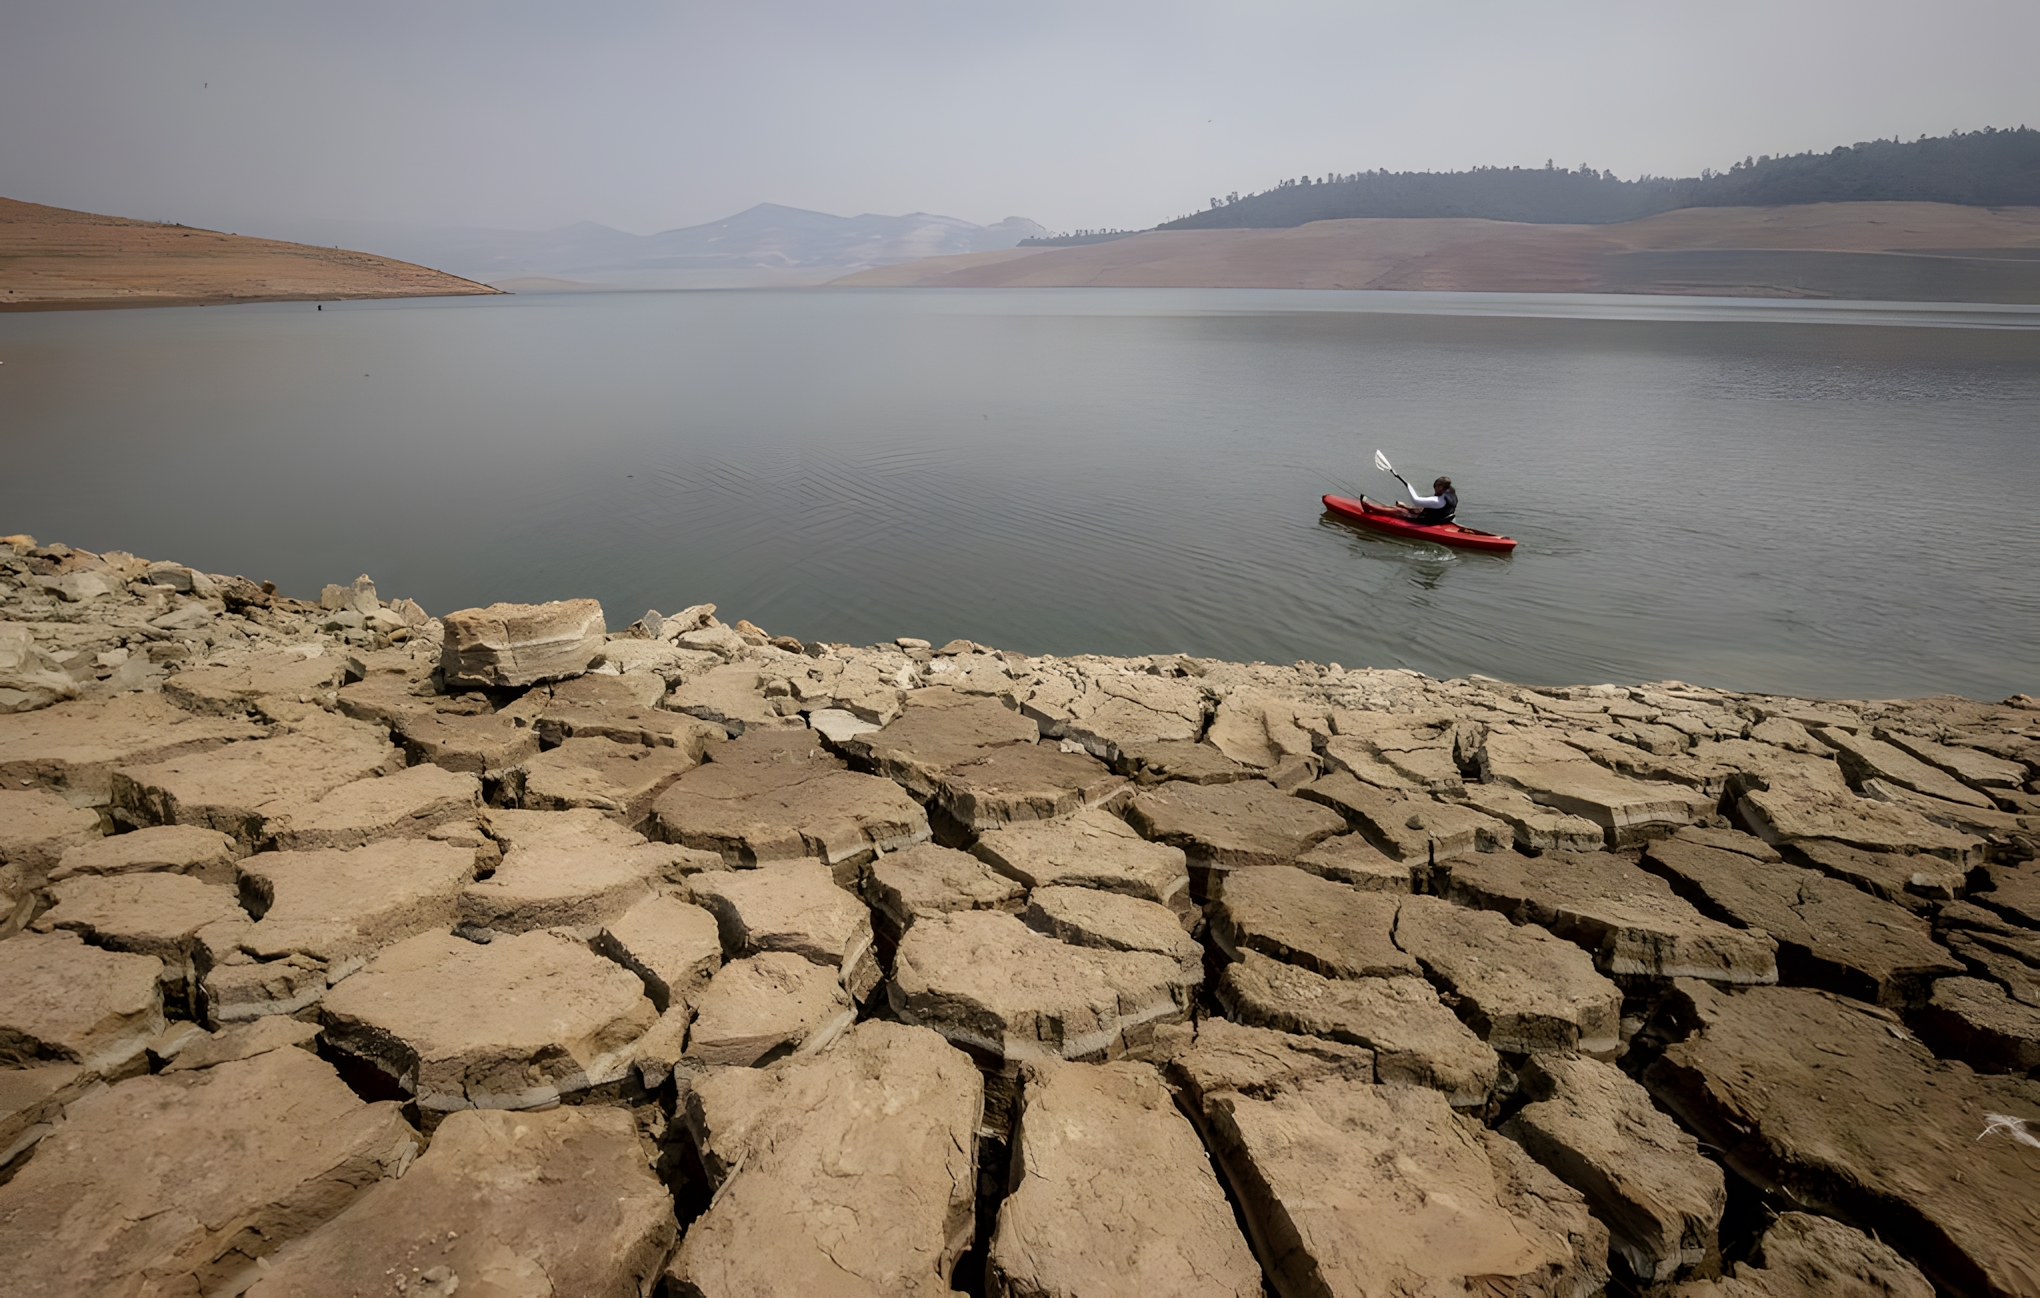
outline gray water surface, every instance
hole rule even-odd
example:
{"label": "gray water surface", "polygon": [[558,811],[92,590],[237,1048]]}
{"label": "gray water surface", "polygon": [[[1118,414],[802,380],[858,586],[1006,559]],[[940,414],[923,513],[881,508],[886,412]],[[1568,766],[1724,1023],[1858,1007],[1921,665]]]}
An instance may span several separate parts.
{"label": "gray water surface", "polygon": [[[0,528],[269,579],[300,597],[368,570],[385,596],[410,595],[435,612],[494,601],[598,596],[612,624],[706,600],[783,635],[860,642],[911,634],[1051,653],[1180,651],[1239,659],[1334,661],[1546,683],[1664,679],[1837,697],[2040,691],[2040,314],[2015,308],[1204,290],[820,290],[613,294],[0,315]],[[1369,462],[1378,446],[1415,482],[1449,472],[1463,494],[1461,521],[1519,539],[1513,558],[1477,555],[1363,533],[1324,518],[1318,496],[1394,488]]]}

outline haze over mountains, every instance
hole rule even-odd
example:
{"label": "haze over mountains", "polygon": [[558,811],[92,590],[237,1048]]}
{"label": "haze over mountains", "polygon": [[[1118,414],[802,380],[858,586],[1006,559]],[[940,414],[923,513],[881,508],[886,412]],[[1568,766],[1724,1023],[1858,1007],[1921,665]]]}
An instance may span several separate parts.
{"label": "haze over mountains", "polygon": [[556,280],[559,287],[664,288],[791,286],[821,283],[853,272],[927,257],[1007,249],[1047,231],[1034,221],[1014,216],[987,227],[937,214],[839,216],[763,202],[723,220],[641,236],[587,221],[547,231],[405,226],[355,222],[297,222],[272,233],[305,242],[356,248],[435,268],[472,280],[528,291]]}

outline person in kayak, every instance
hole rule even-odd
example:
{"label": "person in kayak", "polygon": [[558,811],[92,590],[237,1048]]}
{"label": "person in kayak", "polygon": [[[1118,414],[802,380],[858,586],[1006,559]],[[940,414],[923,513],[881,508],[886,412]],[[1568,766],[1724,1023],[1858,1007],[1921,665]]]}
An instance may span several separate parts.
{"label": "person in kayak", "polygon": [[1442,476],[1434,479],[1432,496],[1419,495],[1414,488],[1405,483],[1414,504],[1391,503],[1388,508],[1415,523],[1433,525],[1452,522],[1456,513],[1458,498],[1450,478]]}

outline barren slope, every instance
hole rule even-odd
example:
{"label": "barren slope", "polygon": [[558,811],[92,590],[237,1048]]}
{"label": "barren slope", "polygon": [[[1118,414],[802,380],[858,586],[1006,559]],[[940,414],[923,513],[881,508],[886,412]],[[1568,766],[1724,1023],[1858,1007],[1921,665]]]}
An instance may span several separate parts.
{"label": "barren slope", "polygon": [[1926,203],[1853,203],[1771,208],[1695,208],[1613,225],[1534,225],[1470,219],[1355,219],[1276,229],[1152,232],[1102,244],[928,259],[864,272],[834,282],[846,286],[987,287],[1234,287],[1526,292],[1609,292],[1831,298],[2040,302],[2040,208],[1985,209]]}
{"label": "barren slope", "polygon": [[364,253],[252,238],[0,199],[0,311],[112,306],[181,305],[272,300],[344,299],[489,294],[498,290],[437,271]]}

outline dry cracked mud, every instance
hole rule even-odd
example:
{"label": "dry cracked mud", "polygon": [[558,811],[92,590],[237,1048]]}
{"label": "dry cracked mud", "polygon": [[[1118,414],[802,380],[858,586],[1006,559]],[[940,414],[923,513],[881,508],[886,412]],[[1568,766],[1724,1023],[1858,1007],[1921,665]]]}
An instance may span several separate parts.
{"label": "dry cracked mud", "polygon": [[594,600],[429,614],[359,579],[302,602],[249,579],[11,537],[0,544],[0,1285],[24,1293],[473,1294],[1265,1294],[2040,1295],[2040,703],[1791,700],[1669,683],[1541,688],[1332,666],[1003,653],[970,643],[804,644],[698,606],[611,632]]}

